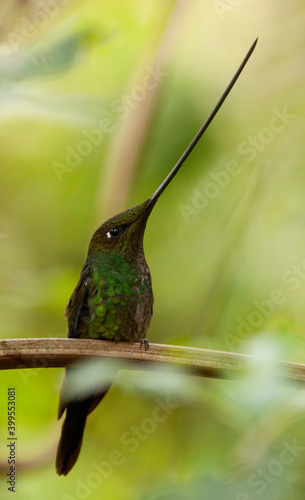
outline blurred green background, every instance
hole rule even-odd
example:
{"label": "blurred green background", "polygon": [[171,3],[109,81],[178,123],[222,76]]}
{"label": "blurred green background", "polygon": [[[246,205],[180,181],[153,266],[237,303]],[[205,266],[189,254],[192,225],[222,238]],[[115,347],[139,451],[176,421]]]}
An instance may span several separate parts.
{"label": "blurred green background", "polygon": [[[271,374],[272,358],[305,363],[305,172],[302,146],[304,138],[305,6],[301,0],[179,1],[134,0],[126,1],[13,0],[0,2],[0,132],[1,168],[0,199],[1,338],[65,337],[67,333],[64,308],[77,281],[92,233],[107,218],[148,198],[175,163],[216,102],[257,35],[260,41],[242,76],[215,121],[157,205],[150,218],[145,237],[145,251],[152,275],[155,300],[154,316],[148,339],[155,342],[257,354],[262,359],[247,378],[238,382],[198,379],[173,373],[122,372],[101,406],[89,418],[81,455],[73,471],[65,478],[55,476],[54,459],[60,428],[56,413],[63,370],[42,368],[1,373],[0,451],[1,499],[12,498],[7,490],[6,407],[7,386],[17,387],[18,462],[17,498],[24,499],[207,499],[305,499],[305,410],[302,390],[280,384]],[[155,422],[153,414],[170,396],[172,405],[162,422]],[[104,462],[104,474],[97,480],[93,463]],[[117,464],[109,465],[115,451]]]}

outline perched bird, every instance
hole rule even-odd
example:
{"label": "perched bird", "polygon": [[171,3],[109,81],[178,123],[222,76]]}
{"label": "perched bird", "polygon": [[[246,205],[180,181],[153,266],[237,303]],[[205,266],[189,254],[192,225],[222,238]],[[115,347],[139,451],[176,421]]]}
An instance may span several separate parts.
{"label": "perched bird", "polygon": [[[115,341],[144,342],[147,348],[146,333],[151,321],[153,310],[153,296],[150,272],[144,256],[143,241],[146,224],[149,216],[159,197],[176,174],[205,131],[220,108],[239,76],[252,53],[257,42],[256,38],[230,83],[212,112],[172,170],[151,197],[139,205],[111,218],[99,227],[91,239],[86,260],[80,275],[80,279],[67,305],[66,314],[70,338],[88,338]],[[98,405],[108,391],[110,384],[102,388],[94,395],[81,396],[68,402],[64,395],[72,368],[67,368],[60,399],[58,418],[66,411],[60,440],[58,446],[56,462],[56,470],[59,475],[66,475],[74,465],[79,455],[85,425],[88,414]]]}

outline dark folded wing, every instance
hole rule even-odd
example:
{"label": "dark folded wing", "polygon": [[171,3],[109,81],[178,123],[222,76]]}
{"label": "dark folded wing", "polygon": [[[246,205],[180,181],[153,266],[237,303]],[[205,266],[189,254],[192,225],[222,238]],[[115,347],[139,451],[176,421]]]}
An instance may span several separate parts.
{"label": "dark folded wing", "polygon": [[65,315],[68,320],[68,327],[69,331],[68,336],[74,338],[81,337],[86,337],[85,332],[86,328],[85,327],[88,323],[90,319],[90,311],[88,303],[89,295],[89,285],[92,279],[92,272],[90,266],[85,265],[82,270],[79,281],[71,296],[65,311]]}

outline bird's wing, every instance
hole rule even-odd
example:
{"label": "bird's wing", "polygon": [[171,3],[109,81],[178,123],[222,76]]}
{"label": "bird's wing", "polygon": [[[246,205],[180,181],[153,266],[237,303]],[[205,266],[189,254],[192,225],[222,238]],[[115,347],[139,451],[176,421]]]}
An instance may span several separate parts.
{"label": "bird's wing", "polygon": [[69,330],[68,337],[76,338],[81,336],[82,328],[90,319],[90,311],[88,301],[92,292],[90,289],[89,285],[92,280],[92,270],[89,265],[85,265],[81,272],[79,281],[70,298],[65,311],[65,316],[68,320],[68,328]]}

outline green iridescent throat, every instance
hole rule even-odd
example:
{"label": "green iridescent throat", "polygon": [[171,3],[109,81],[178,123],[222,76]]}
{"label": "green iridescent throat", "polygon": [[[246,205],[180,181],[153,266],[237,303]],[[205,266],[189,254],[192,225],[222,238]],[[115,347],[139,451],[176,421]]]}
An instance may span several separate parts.
{"label": "green iridescent throat", "polygon": [[84,331],[82,336],[116,341],[123,340],[128,334],[130,323],[130,319],[133,315],[140,296],[145,294],[151,287],[150,280],[140,276],[136,268],[130,263],[120,254],[115,255],[99,252],[90,256],[88,260],[93,270],[92,278],[88,285],[90,298],[88,301],[88,305],[93,314],[90,319],[89,328]]}

